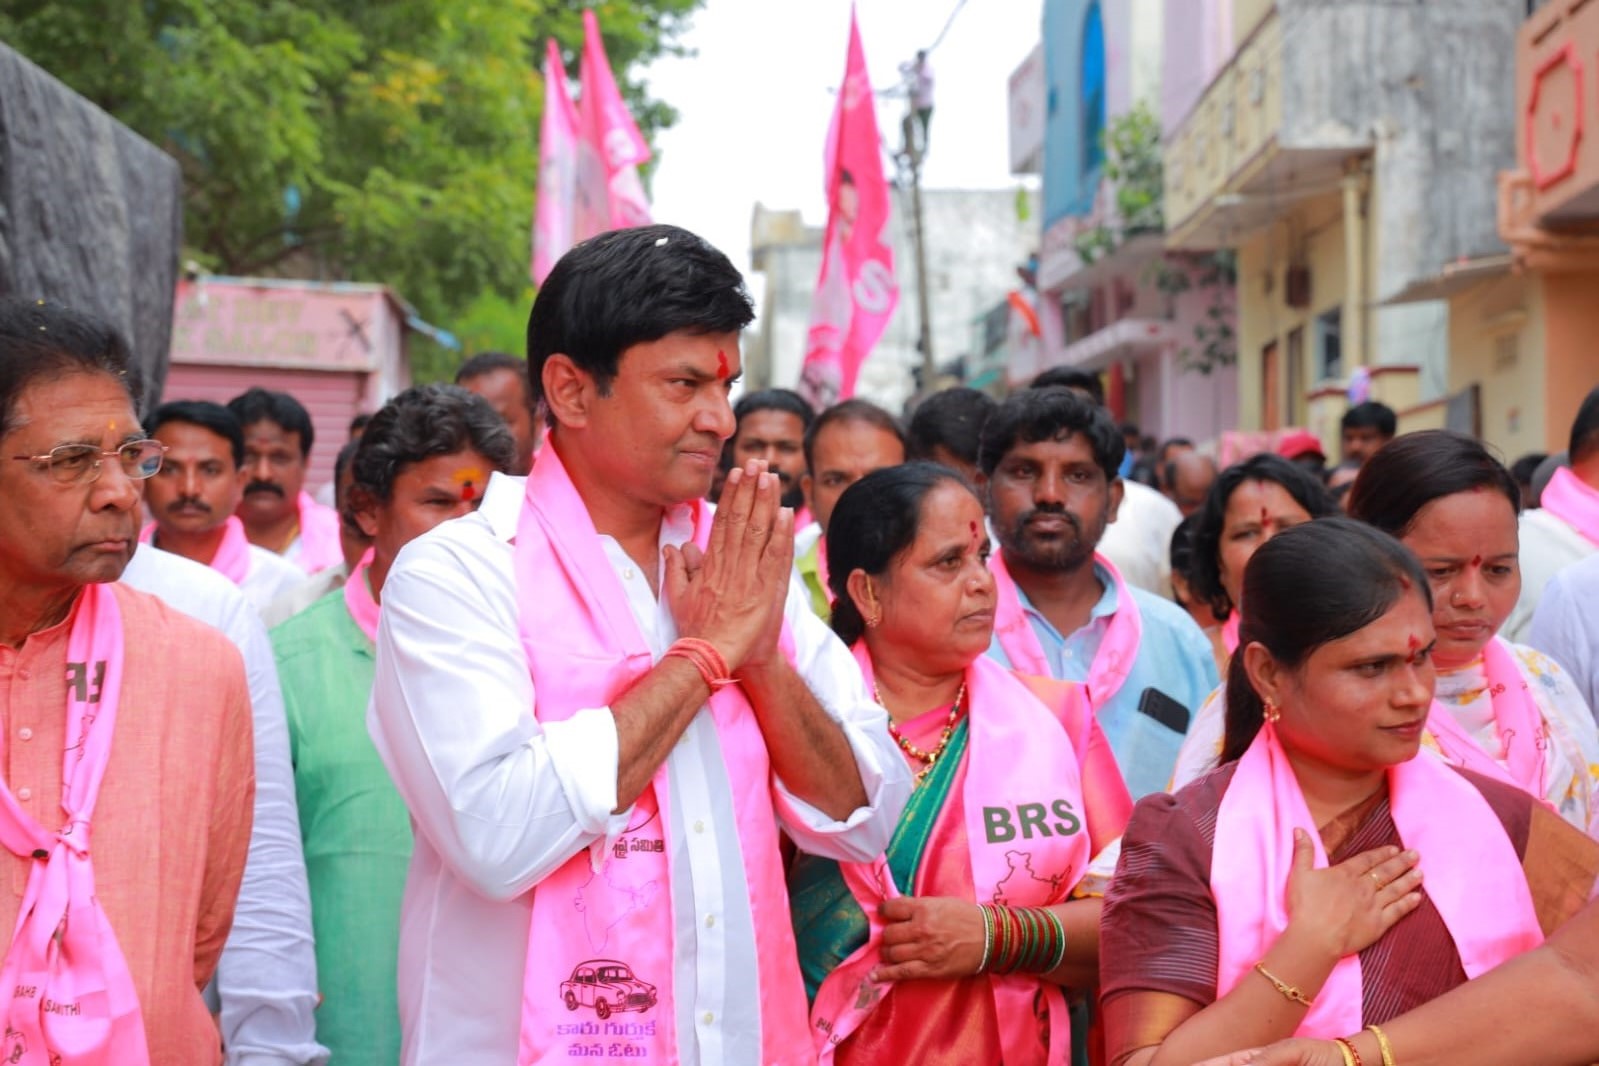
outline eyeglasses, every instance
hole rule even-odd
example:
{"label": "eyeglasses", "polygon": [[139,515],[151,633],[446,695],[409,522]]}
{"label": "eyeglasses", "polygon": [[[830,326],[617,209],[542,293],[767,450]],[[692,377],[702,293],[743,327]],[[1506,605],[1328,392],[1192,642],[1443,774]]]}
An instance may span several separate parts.
{"label": "eyeglasses", "polygon": [[65,485],[91,483],[99,478],[104,458],[116,456],[125,476],[133,480],[145,480],[156,474],[161,468],[168,446],[154,439],[142,439],[128,442],[114,451],[103,451],[94,445],[82,444],[61,445],[42,455],[11,457],[17,461],[30,461],[46,469],[54,482]]}

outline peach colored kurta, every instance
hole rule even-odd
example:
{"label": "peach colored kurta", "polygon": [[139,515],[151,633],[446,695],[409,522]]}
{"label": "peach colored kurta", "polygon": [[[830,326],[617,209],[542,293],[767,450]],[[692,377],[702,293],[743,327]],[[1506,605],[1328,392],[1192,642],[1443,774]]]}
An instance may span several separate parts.
{"label": "peach colored kurta", "polygon": [[[218,1033],[199,992],[213,972],[229,929],[249,843],[254,787],[252,718],[243,664],[237,649],[219,632],[171,609],[155,598],[119,585],[115,589],[126,636],[124,680],[111,755],[90,827],[97,895],[118,938],[140,1000],[152,1066],[213,1066],[221,1061]],[[33,635],[18,649],[0,646],[0,771],[23,810],[47,828],[59,825],[66,701],[62,682],[73,680],[66,659],[70,619]],[[32,861],[0,848],[0,871],[9,871],[9,891],[0,890],[0,944],[9,944]]]}

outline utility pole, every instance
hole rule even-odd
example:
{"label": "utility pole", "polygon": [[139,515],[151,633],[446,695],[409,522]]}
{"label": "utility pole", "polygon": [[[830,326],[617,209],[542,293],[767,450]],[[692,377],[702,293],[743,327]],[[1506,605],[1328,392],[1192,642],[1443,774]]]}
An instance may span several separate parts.
{"label": "utility pole", "polygon": [[913,235],[917,272],[917,291],[919,318],[919,346],[922,358],[922,392],[931,392],[936,373],[929,308],[929,296],[925,234],[925,221],[921,193],[921,168],[925,147],[925,128],[920,125],[912,96],[907,93],[907,112],[902,121],[902,147],[900,158],[909,173],[912,201]]}

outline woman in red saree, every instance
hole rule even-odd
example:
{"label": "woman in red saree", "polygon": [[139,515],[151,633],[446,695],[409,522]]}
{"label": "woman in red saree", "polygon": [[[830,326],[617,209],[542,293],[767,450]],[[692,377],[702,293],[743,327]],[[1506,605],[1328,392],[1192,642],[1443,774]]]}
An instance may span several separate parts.
{"label": "woman in red saree", "polygon": [[1383,532],[1333,517],[1282,532],[1253,556],[1244,575],[1246,615],[1228,683],[1227,737],[1220,767],[1176,793],[1141,800],[1129,826],[1102,923],[1101,992],[1109,1060],[1117,1066],[1178,1066],[1296,1035],[1335,1037],[1383,1023],[1533,946],[1585,902],[1599,870],[1599,847],[1523,791],[1418,752],[1435,680],[1430,654],[1435,641],[1427,576],[1406,549]]}
{"label": "woman in red saree", "polygon": [[919,782],[886,855],[869,866],[843,867],[802,857],[790,878],[793,913],[819,1054],[825,1062],[1003,1063],[1010,1066],[1067,1062],[1070,1049],[1065,990],[1091,988],[1097,975],[1099,900],[1089,897],[1091,861],[1119,836],[1131,805],[1120,775],[1077,685],[1018,677],[986,657],[996,603],[982,506],[958,474],[932,464],[918,463],[872,473],[845,492],[831,518],[827,543],[835,603],[832,625],[853,649]]}

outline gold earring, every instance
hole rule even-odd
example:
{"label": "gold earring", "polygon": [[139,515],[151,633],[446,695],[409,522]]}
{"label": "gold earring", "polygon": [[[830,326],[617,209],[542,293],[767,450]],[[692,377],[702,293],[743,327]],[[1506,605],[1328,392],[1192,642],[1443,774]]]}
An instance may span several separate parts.
{"label": "gold earring", "polygon": [[1281,718],[1281,712],[1275,702],[1268,698],[1264,700],[1264,717],[1266,722],[1271,723],[1275,723]]}
{"label": "gold earring", "polygon": [[865,620],[866,627],[874,629],[877,628],[881,620],[880,614],[875,614]]}

